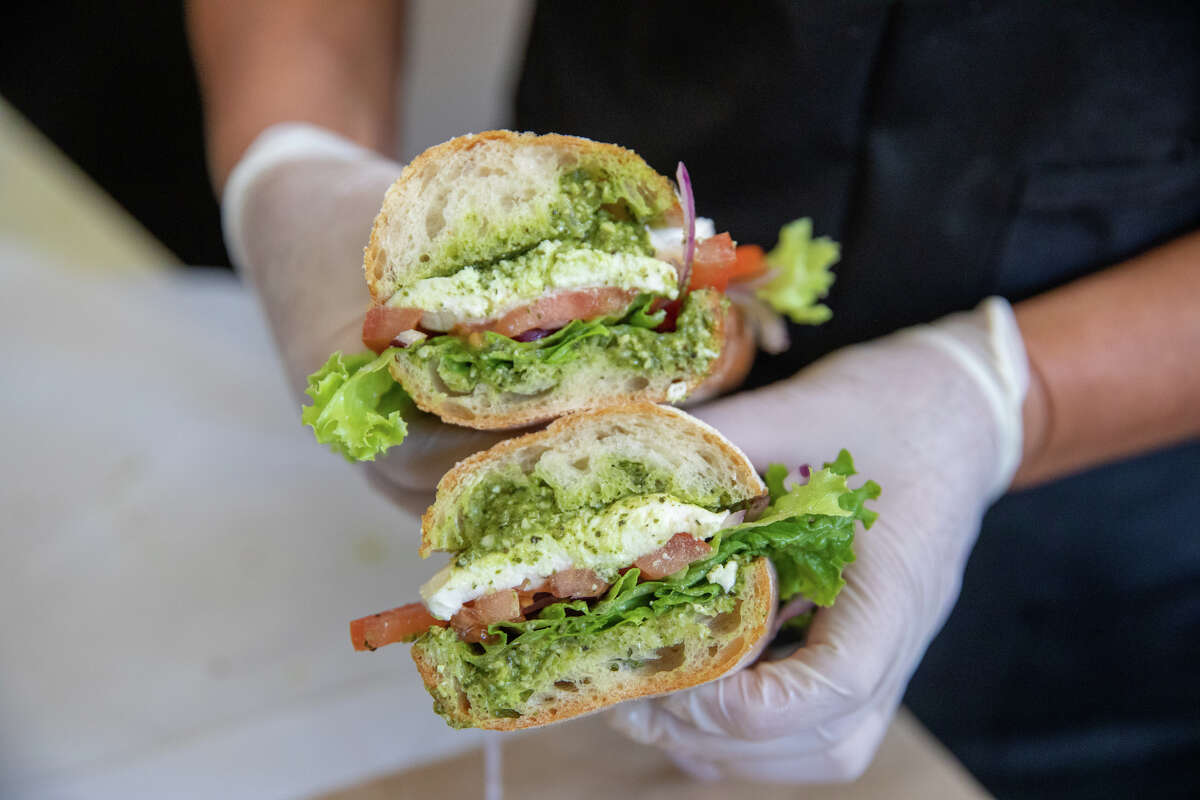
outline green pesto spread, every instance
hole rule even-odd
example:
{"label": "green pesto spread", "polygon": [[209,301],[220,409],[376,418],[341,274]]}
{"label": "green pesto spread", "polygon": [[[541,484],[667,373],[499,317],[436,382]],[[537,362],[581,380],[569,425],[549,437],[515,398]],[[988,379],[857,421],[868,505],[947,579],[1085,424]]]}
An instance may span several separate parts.
{"label": "green pesto spread", "polygon": [[434,628],[416,640],[417,645],[427,650],[438,667],[440,681],[429,689],[434,698],[434,710],[443,715],[460,702],[459,691],[465,696],[475,716],[514,717],[524,714],[527,704],[568,685],[594,681],[590,675],[637,670],[680,646],[703,648],[715,636],[708,623],[721,614],[731,611],[744,588],[743,569],[739,569],[732,593],[719,592],[701,601],[674,605],[645,619],[637,615],[617,615],[610,626],[597,632],[552,637],[539,637],[526,647],[519,635],[506,645],[487,648],[462,642],[452,628]]}
{"label": "green pesto spread", "polygon": [[555,239],[576,241],[593,248],[608,252],[630,252],[653,255],[654,249],[650,242],[646,227],[647,219],[639,219],[620,194],[616,184],[610,181],[598,181],[581,169],[560,177],[561,201],[551,206],[550,215]]}
{"label": "green pesto spread", "polygon": [[506,470],[498,471],[472,488],[458,504],[458,513],[449,516],[439,528],[431,533],[439,542],[439,547],[457,553],[456,564],[464,567],[483,554],[505,550],[518,543],[543,537],[556,540],[582,527],[585,521],[610,505],[627,497],[666,494],[679,501],[711,511],[729,509],[741,500],[727,489],[699,486],[671,470],[650,468],[645,464],[612,455],[592,455],[584,473],[573,472],[561,477],[538,466],[528,475],[514,465]]}
{"label": "green pesto spread", "polygon": [[[396,308],[420,308],[426,313],[425,324],[443,331],[459,322],[497,318],[517,307],[530,304],[557,291],[609,287],[674,299],[677,295],[678,275],[673,265],[644,254],[633,252],[610,252],[560,241],[547,240],[519,255],[485,268],[465,267],[452,275],[422,279],[397,291],[386,304]],[[430,314],[439,317],[440,324],[430,322]]]}
{"label": "green pesto spread", "polygon": [[449,275],[466,266],[486,268],[503,259],[513,258],[547,240],[562,241],[611,253],[620,252],[653,255],[645,224],[657,220],[673,201],[673,197],[655,198],[655,203],[649,203],[635,190],[640,180],[635,176],[624,176],[580,169],[561,175],[558,181],[560,191],[552,197],[536,197],[503,228],[499,228],[494,220],[486,220],[467,212],[459,221],[461,235],[445,242],[434,256],[430,268],[420,271],[420,277]]}
{"label": "green pesto spread", "polygon": [[420,367],[432,361],[448,396],[470,394],[481,384],[498,398],[503,392],[531,396],[559,385],[570,372],[583,369],[602,375],[606,369],[664,373],[684,380],[707,371],[720,353],[720,344],[716,336],[717,320],[702,290],[688,294],[674,332],[657,332],[626,320],[614,323],[611,319],[576,321],[544,339],[522,343],[496,333],[484,333],[477,345],[468,339],[449,335],[433,337],[397,353],[396,358],[410,360]]}

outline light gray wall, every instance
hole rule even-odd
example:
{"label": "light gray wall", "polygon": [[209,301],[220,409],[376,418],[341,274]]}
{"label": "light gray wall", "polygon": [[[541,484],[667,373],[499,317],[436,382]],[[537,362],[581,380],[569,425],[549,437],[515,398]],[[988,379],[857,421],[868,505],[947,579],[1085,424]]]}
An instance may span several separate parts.
{"label": "light gray wall", "polygon": [[406,162],[429,146],[461,134],[511,126],[511,102],[532,9],[532,0],[410,0],[406,36],[406,66],[399,82],[401,116],[398,128],[397,154]]}

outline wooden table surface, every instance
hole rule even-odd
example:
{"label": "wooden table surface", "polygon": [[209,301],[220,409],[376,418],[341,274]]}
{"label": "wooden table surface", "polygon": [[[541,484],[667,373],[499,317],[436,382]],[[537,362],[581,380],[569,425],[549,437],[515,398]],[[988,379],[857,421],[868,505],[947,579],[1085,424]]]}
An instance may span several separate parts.
{"label": "wooden table surface", "polygon": [[[867,798],[919,798],[923,800],[987,798],[988,794],[922,726],[903,708],[890,728],[872,765],[858,781],[844,785],[806,786],[759,784],[741,781],[697,782],[683,774],[655,749],[636,745],[610,729],[600,717],[592,717],[515,736],[501,736],[504,797],[522,800],[624,800],[724,800],[730,798],[832,800],[863,800]],[[322,796],[322,800],[398,800],[435,797],[456,798],[483,797],[483,759],[481,749],[469,753],[386,776]]]}

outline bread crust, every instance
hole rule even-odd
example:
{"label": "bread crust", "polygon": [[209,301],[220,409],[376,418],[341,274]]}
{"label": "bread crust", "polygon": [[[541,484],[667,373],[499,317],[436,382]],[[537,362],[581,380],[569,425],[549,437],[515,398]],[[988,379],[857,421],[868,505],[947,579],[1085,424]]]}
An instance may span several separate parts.
{"label": "bread crust", "polygon": [[437,549],[432,539],[432,532],[439,514],[443,514],[457,500],[458,490],[477,473],[502,464],[522,450],[544,446],[551,449],[556,440],[578,430],[600,426],[626,418],[662,426],[685,427],[687,435],[698,440],[696,447],[705,446],[719,450],[733,469],[725,478],[730,486],[749,499],[762,495],[767,489],[746,454],[711,426],[681,410],[644,401],[609,406],[595,411],[575,413],[560,417],[542,430],[505,440],[487,450],[476,453],[459,462],[441,478],[436,488],[436,500],[422,516],[422,536],[419,554],[424,559]]}
{"label": "bread crust", "polygon": [[756,356],[757,348],[753,333],[746,324],[743,315],[734,303],[728,303],[722,316],[721,326],[723,341],[722,350],[705,379],[689,394],[684,404],[685,408],[693,406],[734,390],[742,384],[752,368]]}
{"label": "bread crust", "polygon": [[[721,352],[705,372],[671,376],[647,370],[607,368],[594,374],[576,370],[573,383],[561,384],[535,396],[503,394],[481,384],[469,395],[454,395],[442,384],[431,365],[394,360],[389,370],[422,411],[435,414],[447,423],[483,430],[513,430],[541,424],[569,412],[639,401],[667,402],[681,392],[694,402],[727,390],[741,382],[753,361],[754,347],[737,310],[712,308],[717,324],[714,339]],[[520,133],[503,129],[461,136],[430,148],[409,163],[386,193],[364,252],[364,273],[374,306],[384,304],[398,287],[422,276],[414,255],[398,263],[399,253],[416,253],[388,240],[398,231],[411,231],[417,227],[411,218],[425,204],[412,202],[412,198],[428,198],[433,210],[462,163],[490,163],[491,159],[503,159],[505,151],[546,154],[548,150],[558,155],[543,160],[591,161],[638,169],[637,192],[649,197],[674,194],[670,180],[651,169],[637,153],[621,146],[569,135]],[[487,148],[475,157],[463,156],[480,147]],[[524,174],[519,168],[512,167],[512,175]],[[727,329],[741,332],[728,336]]]}
{"label": "bread crust", "polygon": [[[737,634],[722,648],[699,663],[683,663],[676,668],[647,675],[631,674],[626,681],[600,695],[559,695],[552,705],[518,717],[485,717],[474,714],[463,697],[457,707],[443,709],[443,713],[456,725],[506,731],[536,727],[564,721],[601,710],[622,701],[665,694],[697,686],[719,678],[751,661],[757,654],[768,633],[774,608],[777,602],[777,591],[774,573],[767,558],[761,557],[746,566],[748,589],[743,592]],[[438,673],[436,663],[417,645],[410,649],[419,673],[431,692],[437,689],[445,679]]]}
{"label": "bread crust", "polygon": [[[594,141],[583,137],[551,133],[541,134],[503,130],[490,130],[479,133],[463,135],[427,149],[407,165],[385,195],[383,204],[373,223],[370,238],[364,250],[364,272],[373,303],[380,304],[385,303],[393,292],[386,291],[384,279],[387,268],[387,254],[383,245],[384,234],[391,222],[390,208],[392,199],[402,194],[408,183],[419,183],[442,162],[456,154],[469,151],[486,143],[500,143],[513,147],[544,147],[578,155],[600,154],[622,164],[644,164],[644,160],[635,152],[615,144]],[[652,191],[672,191],[668,178],[654,173],[659,183]]]}

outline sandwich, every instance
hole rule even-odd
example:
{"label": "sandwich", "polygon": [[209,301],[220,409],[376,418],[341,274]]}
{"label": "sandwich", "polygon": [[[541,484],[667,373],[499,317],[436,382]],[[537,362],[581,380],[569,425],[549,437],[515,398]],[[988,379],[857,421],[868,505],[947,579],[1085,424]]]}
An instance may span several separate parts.
{"label": "sandwich", "polygon": [[688,688],[718,678],[754,659],[767,636],[779,603],[830,605],[843,585],[842,570],[852,560],[855,523],[869,527],[877,516],[863,504],[880,493],[873,481],[848,489],[854,465],[847,453],[789,486],[784,468],[773,465],[763,483],[744,454],[713,429],[676,408],[637,403],[564,416],[541,431],[510,439],[461,462],[440,481],[435,501],[423,517],[420,555],[448,551],[450,562],[420,588],[421,601],[352,621],[350,631],[354,649],[368,650],[405,640],[438,712],[451,726],[511,730],[558,722],[626,700]]}
{"label": "sandwich", "polygon": [[310,404],[302,414],[319,439],[352,460],[369,460],[405,438],[405,417],[420,409],[453,424],[481,429],[514,429],[542,423],[568,412],[638,401],[679,403],[738,385],[752,364],[756,330],[769,347],[786,346],[780,313],[805,324],[823,321],[830,313],[818,300],[828,292],[838,245],[826,239],[813,240],[808,220],[792,224],[793,236],[767,255],[757,246],[737,247],[728,233],[716,233],[712,221],[696,215],[690,177],[680,163],[675,186],[629,149],[576,137],[495,131],[460,137],[431,148],[408,165],[387,192],[365,248],[364,270],[370,297],[361,335],[366,351],[355,355],[335,353],[309,381]]}

